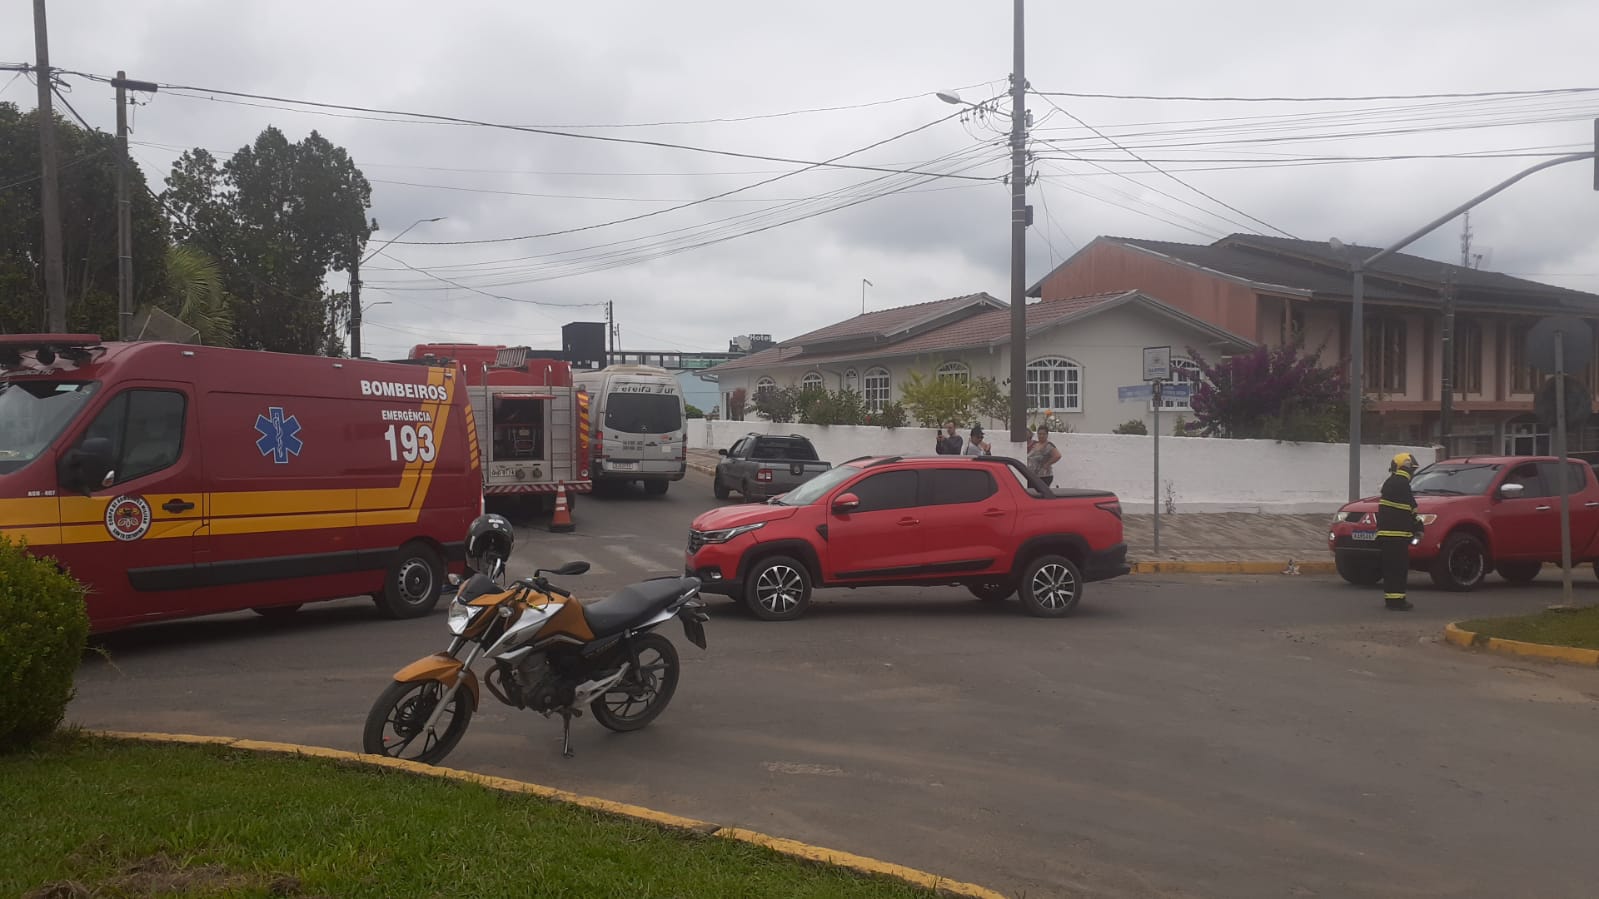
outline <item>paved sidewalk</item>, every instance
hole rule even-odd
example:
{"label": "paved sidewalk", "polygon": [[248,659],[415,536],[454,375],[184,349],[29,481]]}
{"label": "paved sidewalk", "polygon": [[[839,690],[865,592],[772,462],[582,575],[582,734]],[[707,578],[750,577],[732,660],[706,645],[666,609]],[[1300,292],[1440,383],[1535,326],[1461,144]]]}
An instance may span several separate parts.
{"label": "paved sidewalk", "polygon": [[[1330,514],[1296,515],[1245,513],[1180,513],[1161,516],[1161,553],[1155,554],[1153,537],[1154,515],[1128,515],[1125,519],[1125,537],[1132,561],[1273,563],[1286,567],[1289,562],[1330,564],[1332,558],[1325,545]],[[707,450],[689,450],[687,459],[690,467],[708,474],[713,472],[718,456]]]}

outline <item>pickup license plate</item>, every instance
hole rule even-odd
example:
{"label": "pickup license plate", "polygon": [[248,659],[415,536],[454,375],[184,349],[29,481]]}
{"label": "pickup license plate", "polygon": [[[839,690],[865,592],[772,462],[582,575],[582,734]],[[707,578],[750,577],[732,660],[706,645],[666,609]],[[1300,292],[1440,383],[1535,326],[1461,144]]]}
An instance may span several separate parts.
{"label": "pickup license plate", "polygon": [[612,462],[607,465],[609,469],[615,471],[636,471],[639,467],[639,463],[635,462]]}
{"label": "pickup license plate", "polygon": [[1352,533],[1352,539],[1356,541],[1367,542],[1375,541],[1377,536],[1376,531],[1356,531]]}

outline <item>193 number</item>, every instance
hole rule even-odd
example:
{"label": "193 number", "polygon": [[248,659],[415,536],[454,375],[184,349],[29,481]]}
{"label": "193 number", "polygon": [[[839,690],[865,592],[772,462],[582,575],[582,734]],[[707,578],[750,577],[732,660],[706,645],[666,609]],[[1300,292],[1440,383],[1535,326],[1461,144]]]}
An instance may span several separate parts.
{"label": "193 number", "polygon": [[397,461],[402,458],[407,462],[413,462],[419,458],[425,462],[432,462],[436,455],[433,432],[430,426],[424,425],[417,427],[406,425],[399,427],[391,425],[384,434],[389,447],[391,461]]}

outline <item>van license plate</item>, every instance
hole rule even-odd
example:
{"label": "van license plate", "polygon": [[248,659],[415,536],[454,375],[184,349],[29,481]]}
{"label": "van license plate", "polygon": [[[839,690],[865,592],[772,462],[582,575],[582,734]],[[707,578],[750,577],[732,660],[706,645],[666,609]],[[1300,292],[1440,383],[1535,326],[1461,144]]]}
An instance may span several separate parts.
{"label": "van license plate", "polygon": [[1377,535],[1375,531],[1355,531],[1352,535],[1352,540],[1366,542],[1375,541]]}
{"label": "van license plate", "polygon": [[639,463],[635,462],[612,462],[607,465],[612,471],[636,471],[639,467]]}

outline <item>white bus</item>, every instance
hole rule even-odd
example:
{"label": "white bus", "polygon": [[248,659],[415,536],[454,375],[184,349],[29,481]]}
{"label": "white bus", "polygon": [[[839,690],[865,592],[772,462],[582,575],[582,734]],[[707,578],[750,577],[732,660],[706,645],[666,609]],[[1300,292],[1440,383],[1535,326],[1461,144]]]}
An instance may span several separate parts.
{"label": "white bus", "polygon": [[667,370],[651,366],[615,365],[596,371],[573,371],[573,381],[590,395],[592,476],[596,482],[641,482],[649,494],[665,494],[671,482],[683,479],[686,469],[686,433],[683,396],[676,378]]}

